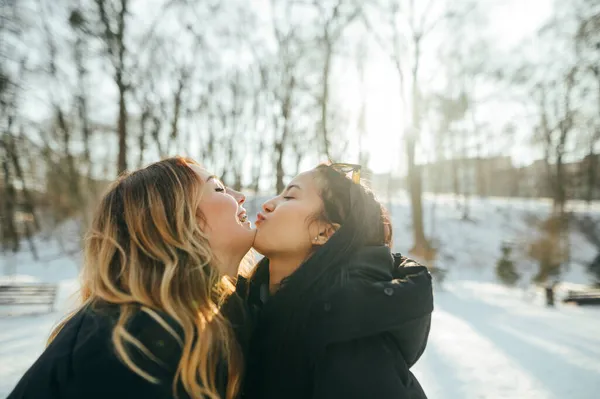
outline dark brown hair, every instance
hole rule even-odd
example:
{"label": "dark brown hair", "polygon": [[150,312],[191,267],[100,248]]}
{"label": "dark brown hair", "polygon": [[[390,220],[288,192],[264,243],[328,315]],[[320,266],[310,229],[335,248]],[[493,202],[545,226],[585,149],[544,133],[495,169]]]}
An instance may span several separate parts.
{"label": "dark brown hair", "polygon": [[[270,350],[268,356],[278,359],[286,359],[285,363],[293,365],[295,370],[302,366],[303,350],[302,341],[308,332],[307,320],[315,305],[323,301],[333,287],[343,286],[348,280],[352,271],[352,258],[361,250],[369,246],[390,246],[392,237],[389,216],[384,208],[371,191],[361,184],[356,183],[329,165],[318,165],[312,172],[319,189],[323,206],[311,219],[341,225],[325,244],[319,247],[287,278],[285,283],[263,309],[263,317],[276,313],[278,322],[269,326],[268,330],[261,330],[258,334],[267,334],[264,338],[267,343],[274,337],[286,336],[286,340],[273,339],[276,343]],[[265,258],[256,269],[268,273],[268,259]]]}
{"label": "dark brown hair", "polygon": [[[357,251],[368,246],[392,246],[392,228],[389,215],[383,206],[375,197],[372,191],[362,184],[358,184],[328,164],[321,164],[312,170],[323,204],[321,208],[316,214],[311,216],[312,220],[341,225],[339,229],[332,235],[326,243],[314,251],[287,280],[286,285],[295,288],[284,290],[286,294],[302,296],[307,295],[318,295],[319,291],[333,281],[340,282],[345,279],[346,272],[345,267]],[[261,262],[267,262],[266,258]]]}
{"label": "dark brown hair", "polygon": [[363,235],[363,245],[382,245],[391,246],[392,240],[392,227],[388,212],[375,197],[372,191],[363,185],[355,183],[350,179],[327,164],[323,164],[316,167],[313,171],[319,188],[323,206],[319,214],[314,218],[329,223],[336,223],[342,226],[348,222],[357,222],[361,225],[348,226],[358,234]]}

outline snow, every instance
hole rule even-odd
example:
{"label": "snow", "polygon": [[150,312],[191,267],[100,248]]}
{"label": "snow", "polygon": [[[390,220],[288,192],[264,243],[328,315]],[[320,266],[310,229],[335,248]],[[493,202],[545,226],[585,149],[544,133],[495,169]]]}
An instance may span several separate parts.
{"label": "snow", "polygon": [[[439,243],[439,259],[435,265],[444,267],[450,272],[443,287],[436,287],[432,328],[428,348],[413,370],[431,399],[501,399],[506,398],[551,399],[566,398],[589,399],[597,397],[600,387],[600,308],[563,305],[560,300],[567,290],[584,288],[590,281],[582,265],[596,256],[596,250],[575,231],[569,236],[574,259],[563,275],[557,291],[557,308],[544,307],[542,293],[526,280],[516,289],[499,285],[494,279],[494,266],[500,254],[500,245],[504,239],[516,242],[515,258],[520,271],[530,277],[535,271],[535,264],[523,256],[520,248],[535,233],[526,221],[526,215],[545,216],[550,206],[547,202],[535,200],[485,199],[470,199],[470,221],[461,220],[462,212],[456,206],[456,197],[426,196],[424,201],[426,233]],[[12,256],[0,256],[0,284],[19,282],[51,282],[60,285],[55,312],[48,313],[46,308],[0,306],[0,398],[5,397],[23,374],[44,349],[45,342],[53,327],[75,304],[81,254],[77,252],[76,226],[70,225],[50,237],[36,238],[41,260],[35,261],[26,249]],[[396,251],[407,252],[412,241],[410,226],[410,212],[407,197],[400,197],[391,202]],[[575,204],[572,211],[600,217],[600,205]],[[248,214],[255,214],[261,199],[247,201]],[[72,255],[64,256],[58,248],[63,248]],[[432,209],[435,209],[435,224],[432,224]]]}
{"label": "snow", "polygon": [[454,399],[463,398],[492,399],[517,398],[540,399],[568,398],[587,399],[597,398],[600,384],[600,310],[558,305],[555,309],[542,306],[540,297],[532,302],[525,301],[518,290],[472,281],[457,281],[448,284],[442,292],[436,292],[436,308],[434,312],[429,343],[423,357],[413,370],[429,397],[435,399]]}
{"label": "snow", "polygon": [[[501,253],[501,245],[503,241],[511,241],[514,246],[514,257],[518,271],[531,278],[537,269],[537,265],[525,255],[526,244],[538,233],[527,220],[534,218],[545,218],[551,209],[551,202],[544,200],[530,199],[482,198],[473,197],[469,199],[469,221],[462,220],[463,212],[457,205],[462,200],[451,195],[437,196],[426,195],[423,202],[425,233],[438,243],[438,259],[435,266],[446,268],[453,279],[474,279],[487,282],[495,281],[495,272],[494,267]],[[593,259],[598,251],[576,231],[572,231],[569,237],[572,256],[570,264],[566,265],[560,280],[567,283],[587,284],[591,281],[582,266]],[[394,237],[395,249],[407,254],[413,242],[412,236],[410,208],[408,196],[404,194],[387,203],[391,213],[394,229]],[[600,220],[600,202],[589,205],[575,202],[569,204],[569,209],[577,218],[587,214]],[[380,199],[385,202],[385,196],[379,195]]]}

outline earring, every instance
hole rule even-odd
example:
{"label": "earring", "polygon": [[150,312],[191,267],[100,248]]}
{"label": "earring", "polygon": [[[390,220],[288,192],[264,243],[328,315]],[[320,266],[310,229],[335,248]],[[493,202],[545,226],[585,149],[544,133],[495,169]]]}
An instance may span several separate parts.
{"label": "earring", "polygon": [[315,242],[318,241],[318,237],[317,235],[314,239]]}

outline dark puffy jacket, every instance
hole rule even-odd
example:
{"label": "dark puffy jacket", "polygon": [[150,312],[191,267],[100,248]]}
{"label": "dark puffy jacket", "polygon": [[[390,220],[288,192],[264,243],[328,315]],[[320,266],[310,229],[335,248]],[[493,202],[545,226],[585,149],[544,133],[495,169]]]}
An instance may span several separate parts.
{"label": "dark puffy jacket", "polygon": [[[133,348],[129,349],[136,365],[159,380],[157,384],[149,382],[128,368],[117,356],[111,340],[112,329],[118,317],[118,307],[106,304],[98,304],[83,309],[67,322],[63,329],[21,379],[7,399],[128,399],[133,398],[156,399],[173,399],[172,383],[181,355],[181,347],[175,338],[145,312],[137,311],[129,322],[127,328],[128,332],[142,342],[161,363],[157,363]],[[220,391],[224,393],[226,384],[226,369],[223,365],[217,372]],[[231,310],[237,321],[243,314],[238,301],[236,305],[230,300],[225,308]],[[181,338],[184,332],[179,325],[165,314],[160,314]],[[189,397],[180,385],[178,389],[179,398],[184,399]],[[245,325],[240,325],[238,338],[243,339]]]}
{"label": "dark puffy jacket", "polygon": [[421,399],[427,396],[410,370],[424,351],[429,333],[433,306],[431,278],[426,268],[397,255],[393,256],[386,246],[361,249],[345,269],[345,277],[341,284],[331,283],[331,288],[322,293],[317,300],[311,301],[309,313],[301,312],[302,338],[292,341],[293,332],[278,328],[285,306],[276,311],[279,292],[265,301],[264,288],[268,281],[268,264],[262,264],[247,288],[248,303],[256,314],[256,327],[251,342],[244,396],[249,399],[293,398],[334,399],[374,398],[381,399]]}

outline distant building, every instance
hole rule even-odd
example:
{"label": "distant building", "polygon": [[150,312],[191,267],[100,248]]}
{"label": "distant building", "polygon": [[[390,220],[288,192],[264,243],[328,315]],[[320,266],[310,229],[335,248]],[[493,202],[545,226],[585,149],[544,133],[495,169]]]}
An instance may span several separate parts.
{"label": "distant building", "polygon": [[394,194],[401,190],[406,188],[405,182],[405,178],[392,173],[382,173],[378,174],[370,173],[364,177],[364,179],[367,186],[372,189],[375,194],[381,197],[388,194]]}
{"label": "distant building", "polygon": [[[524,197],[553,197],[553,192],[550,176],[555,172],[555,165],[549,164],[544,160],[536,160],[532,164],[522,167],[515,167],[510,157],[506,156],[483,158],[467,158],[443,160],[439,162],[422,165],[423,191],[435,193],[452,193],[482,196]],[[578,161],[563,164],[565,179],[567,199],[592,200],[600,200],[600,154],[589,155]]]}
{"label": "distant building", "polygon": [[536,160],[530,165],[519,168],[518,173],[518,180],[517,184],[518,186],[517,195],[521,197],[552,197],[552,191],[548,177],[548,165],[545,160]]}
{"label": "distant building", "polygon": [[569,176],[568,197],[586,200],[600,200],[600,154],[591,154],[586,156],[580,161],[572,163],[566,164]]}
{"label": "distant building", "polygon": [[422,165],[423,191],[437,193],[455,193],[472,195],[487,196],[509,195],[516,191],[515,180],[517,172],[513,165],[510,157],[506,156],[485,158],[465,158],[444,160],[439,162]]}
{"label": "distant building", "polygon": [[[588,155],[579,161],[564,163],[563,168],[565,175],[565,186],[567,199],[588,200],[600,200],[600,155],[599,154]],[[556,172],[556,164],[547,164],[545,160],[538,160],[531,164],[521,169],[520,192],[522,196],[549,197],[553,197],[552,179],[548,176],[553,176]]]}

